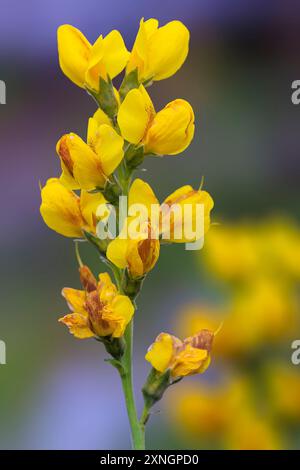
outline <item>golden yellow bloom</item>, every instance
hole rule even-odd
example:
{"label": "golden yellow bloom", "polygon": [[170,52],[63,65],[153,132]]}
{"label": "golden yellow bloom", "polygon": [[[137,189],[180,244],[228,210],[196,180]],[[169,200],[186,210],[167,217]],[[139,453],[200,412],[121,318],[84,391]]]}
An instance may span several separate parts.
{"label": "golden yellow bloom", "polygon": [[78,290],[70,288],[64,288],[62,294],[65,298],[72,312],[59,319],[60,322],[66,325],[74,336],[81,339],[93,337],[105,337],[110,336],[114,338],[118,338],[123,336],[124,332],[134,313],[134,307],[130,300],[127,296],[119,294],[108,273],[100,273],[98,282],[87,267],[83,266],[80,270],[80,275],[82,284],[85,290]]}
{"label": "golden yellow bloom", "polygon": [[171,76],[181,67],[187,56],[189,44],[189,30],[179,21],[171,21],[162,27],[158,27],[158,20],[152,19],[145,21],[141,19],[138,33],[130,57],[126,70],[126,74],[137,68],[140,82],[163,80]]}
{"label": "golden yellow bloom", "polygon": [[[153,206],[158,206],[158,216],[156,221],[159,225],[158,230],[163,239],[167,241],[182,243],[192,241],[196,238],[193,234],[189,238],[185,236],[186,229],[195,230],[196,213],[197,205],[203,205],[203,235],[209,230],[210,224],[210,213],[214,205],[213,200],[207,191],[195,190],[190,185],[186,185],[176,190],[172,193],[160,204],[149,184],[140,179],[136,179],[131,186],[128,197],[129,212],[136,204],[143,204],[147,209],[150,218]],[[151,219],[153,226],[156,220]]]}
{"label": "golden yellow bloom", "polygon": [[[213,200],[207,192],[201,190],[197,191],[190,186],[185,186],[172,193],[164,202],[161,206],[149,184],[140,179],[136,179],[131,186],[128,196],[128,212],[129,216],[119,236],[108,245],[107,254],[108,259],[121,269],[127,267],[132,277],[136,278],[141,277],[153,268],[158,259],[159,253],[159,235],[163,236],[164,240],[178,242],[194,241],[196,237],[190,238],[185,238],[185,223],[193,229],[196,204],[204,204],[204,234],[209,229],[210,221],[210,212],[213,206]],[[187,218],[184,218],[184,212],[172,212],[175,204],[182,210],[186,204],[190,204],[191,211]],[[146,212],[145,216],[138,208],[142,205]],[[132,233],[132,227],[137,230],[137,235]],[[179,225],[181,237],[175,238],[179,233],[178,228]],[[170,227],[167,233],[168,226]]]}
{"label": "golden yellow bloom", "polygon": [[114,171],[121,161],[123,157],[123,140],[109,124],[98,124],[100,119],[104,121],[104,115],[95,113],[94,117],[89,120],[87,144],[76,134],[72,133],[64,135],[57,143],[57,152],[61,160],[62,172],[61,180],[64,185],[70,189],[80,189],[91,190],[97,188],[103,188],[109,177]]}
{"label": "golden yellow bloom", "polygon": [[[197,232],[196,222],[197,218],[197,205],[203,205],[203,223],[198,229],[202,234],[203,237],[210,228],[210,213],[214,205],[214,201],[208,192],[201,190],[194,190],[189,184],[180,188],[175,191],[165,199],[162,205],[163,208],[161,218],[161,232],[164,239],[177,243],[188,242],[194,241],[196,237],[192,234]],[[166,233],[166,232],[170,222],[170,234]],[[179,209],[179,212],[173,211],[173,208]]]}
{"label": "golden yellow bloom", "polygon": [[75,238],[83,236],[82,231],[83,229],[94,233],[97,221],[96,215],[96,211],[99,205],[107,203],[104,197],[101,193],[91,194],[82,190],[80,197],[70,190],[65,187],[58,178],[50,178],[41,191],[41,196],[42,202],[40,207],[40,211],[43,219],[48,227],[64,236]]}
{"label": "golden yellow bloom", "polygon": [[172,377],[181,377],[205,372],[210,363],[210,353],[214,336],[212,332],[208,330],[201,330],[197,334],[182,341],[174,336],[167,333],[161,333],[150,347],[145,357],[148,362],[150,362],[154,369],[159,372],[163,373],[170,369]]}
{"label": "golden yellow bloom", "polygon": [[143,221],[139,227],[139,231],[140,235],[133,239],[127,231],[131,222],[134,222],[134,218],[128,218],[119,236],[110,242],[108,246],[106,255],[108,259],[118,267],[122,269],[128,268],[131,278],[141,278],[153,268],[158,260],[160,248],[160,243],[158,239],[152,238],[151,227],[148,221]]}
{"label": "golden yellow bloom", "polygon": [[281,362],[268,364],[265,371],[265,375],[267,379],[268,388],[271,406],[280,417],[281,421],[283,420],[299,424],[300,416],[300,404],[299,400],[300,392],[300,373],[298,368],[291,364],[291,365]]}
{"label": "golden yellow bloom", "polygon": [[99,81],[100,77],[107,81],[109,76],[112,79],[120,73],[126,65],[129,55],[121,35],[118,31],[114,30],[109,33],[104,39],[101,35],[92,45],[78,29],[68,24],[59,27],[57,32],[59,60],[60,66],[64,74],[77,85],[81,87],[96,91],[99,89]]}
{"label": "golden yellow bloom", "polygon": [[188,147],[194,136],[194,114],[191,105],[186,101],[182,99],[175,100],[166,105],[160,112],[156,113],[150,97],[142,84],[138,89],[134,89],[129,92],[120,106],[117,117],[122,136],[129,142],[136,145],[140,144],[144,146],[144,150],[146,154],[167,155],[174,155],[180,153]]}

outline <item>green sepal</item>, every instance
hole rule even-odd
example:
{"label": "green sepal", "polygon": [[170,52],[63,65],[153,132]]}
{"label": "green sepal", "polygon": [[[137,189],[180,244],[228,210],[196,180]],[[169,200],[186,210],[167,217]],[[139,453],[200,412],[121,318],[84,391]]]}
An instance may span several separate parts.
{"label": "green sepal", "polygon": [[122,102],[129,91],[135,88],[138,88],[140,84],[139,82],[138,75],[138,70],[137,68],[125,75],[125,76],[120,87],[119,92],[121,100]]}
{"label": "green sepal", "polygon": [[97,101],[101,109],[112,119],[117,115],[118,109],[118,102],[114,90],[112,81],[109,76],[107,81],[100,77],[99,82],[99,92],[96,96]]}
{"label": "green sepal", "polygon": [[171,373],[169,368],[164,374],[152,368],[142,389],[143,397],[144,397],[145,407],[149,410],[154,404],[160,400],[167,389],[171,384]]}
{"label": "green sepal", "polygon": [[113,180],[113,181],[108,180],[105,185],[104,189],[102,190],[102,194],[103,194],[107,201],[114,205],[118,202],[118,200],[119,196],[123,193],[120,187],[117,182]]}
{"label": "green sepal", "polygon": [[143,145],[138,146],[138,147],[132,144],[130,144],[127,148],[125,154],[124,153],[124,158],[126,162],[127,167],[131,169],[135,169],[137,167],[143,162],[144,158],[144,149]]}
{"label": "green sepal", "polygon": [[106,360],[111,363],[113,365],[118,368],[122,366],[123,365],[119,362],[123,356],[125,351],[126,346],[125,341],[123,337],[119,338],[114,338],[111,336],[107,336],[103,337],[97,337],[97,340],[103,343],[107,352],[114,358]]}
{"label": "green sepal", "polygon": [[125,295],[127,295],[130,299],[134,301],[140,292],[143,283],[145,278],[145,276],[135,279],[131,278],[127,269],[126,269],[123,276],[122,281],[122,289]]}
{"label": "green sepal", "polygon": [[109,240],[102,240],[97,237],[93,234],[87,231],[83,230],[84,235],[86,239],[96,247],[100,253],[105,259],[106,260],[105,254],[108,246]]}

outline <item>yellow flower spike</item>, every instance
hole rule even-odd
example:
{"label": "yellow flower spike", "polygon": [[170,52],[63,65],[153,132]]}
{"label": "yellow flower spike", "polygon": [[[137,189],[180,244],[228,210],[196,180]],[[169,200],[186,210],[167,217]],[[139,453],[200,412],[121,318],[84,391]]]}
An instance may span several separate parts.
{"label": "yellow flower spike", "polygon": [[99,81],[100,77],[107,81],[108,76],[112,79],[120,73],[126,65],[129,55],[121,35],[117,30],[112,30],[104,39],[101,35],[92,46],[78,29],[70,25],[63,25],[58,28],[57,36],[58,42],[59,63],[64,74],[77,85],[97,92],[99,88]]}
{"label": "yellow flower spike", "polygon": [[210,354],[214,337],[214,333],[208,330],[202,330],[192,337],[188,338],[183,342],[174,336],[166,333],[161,333],[150,347],[145,357],[146,360],[151,363],[152,367],[159,372],[164,373],[169,369],[173,378],[202,373],[207,369],[210,363]]}
{"label": "yellow flower spike", "polygon": [[152,19],[145,21],[141,19],[138,33],[126,69],[126,74],[137,68],[140,82],[155,81],[165,79],[173,75],[182,65],[187,57],[189,45],[189,30],[179,21],[172,21],[161,27],[158,27],[158,20]]}
{"label": "yellow flower spike", "polygon": [[42,202],[40,207],[40,211],[43,219],[48,227],[64,236],[74,238],[83,238],[82,230],[86,230],[94,233],[97,221],[96,215],[96,211],[99,205],[107,203],[104,197],[101,193],[90,194],[84,191],[81,192],[81,197],[77,196],[74,192],[66,188],[58,178],[50,178],[41,191],[41,196]]}
{"label": "yellow flower spike", "polygon": [[62,183],[70,189],[80,189],[91,190],[97,187],[103,188],[108,178],[120,163],[124,155],[123,150],[123,140],[111,126],[107,124],[98,125],[97,119],[99,119],[99,114],[96,118],[90,118],[88,126],[87,144],[75,133],[66,134],[58,141],[56,149],[61,161],[62,171],[61,179]]}
{"label": "yellow flower spike", "polygon": [[129,92],[120,106],[117,118],[121,133],[125,140],[135,145],[140,144],[144,145],[145,149],[145,153],[151,154],[162,155],[166,154],[171,155],[178,154],[187,148],[192,140],[194,133],[194,116],[193,109],[187,101],[180,99],[175,100],[166,105],[161,111],[156,114],[152,101],[145,88],[141,85],[138,89],[134,89]]}
{"label": "yellow flower spike", "polygon": [[80,270],[80,276],[85,291],[67,288],[63,289],[63,295],[66,299],[70,308],[73,312],[59,319],[60,322],[65,324],[73,335],[80,339],[89,338],[94,336],[103,338],[106,337],[119,338],[123,336],[124,332],[134,313],[134,308],[132,303],[128,297],[119,294],[108,273],[100,274],[98,284],[89,269],[84,265]]}

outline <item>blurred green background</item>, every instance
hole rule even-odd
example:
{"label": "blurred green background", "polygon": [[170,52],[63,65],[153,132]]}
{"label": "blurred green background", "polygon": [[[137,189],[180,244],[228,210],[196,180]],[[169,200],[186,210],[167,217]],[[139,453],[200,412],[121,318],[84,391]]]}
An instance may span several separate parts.
{"label": "blurred green background", "polygon": [[[1,4],[0,29],[0,77],[7,85],[7,105],[0,105],[1,199],[4,212],[1,223],[1,303],[0,336],[7,346],[7,365],[0,365],[0,447],[4,449],[83,449],[128,448],[130,444],[125,408],[117,374],[104,361],[104,350],[95,341],[77,341],[57,322],[57,318],[68,311],[60,293],[63,286],[79,286],[73,243],[48,230],[39,215],[39,183],[59,174],[59,161],[55,154],[55,145],[61,134],[72,131],[85,136],[87,119],[96,110],[93,101],[63,75],[58,66],[56,46],[56,28],[63,23],[70,23],[82,30],[91,41],[115,28],[120,30],[129,49],[132,45],[141,17],[157,17],[162,24],[173,19],[181,19],[191,31],[190,54],[182,69],[174,76],[151,87],[150,92],[158,109],[177,97],[190,101],[196,113],[196,135],[189,149],[181,156],[147,160],[139,176],[151,183],[157,195],[162,198],[178,187],[188,183],[197,186],[204,174],[206,189],[215,199],[214,222],[251,220],[252,228],[271,215],[285,215],[297,225],[299,214],[300,138],[300,107],[291,104],[291,82],[300,78],[300,6],[293,2],[213,0],[157,1],[105,1],[87,0],[81,4],[63,0],[18,2],[3,0]],[[140,389],[148,370],[144,357],[146,350],[160,330],[182,335],[178,317],[187,304],[206,302],[213,306],[223,300],[224,284],[209,274],[201,255],[186,251],[182,245],[163,249],[159,262],[147,279],[136,313],[134,358],[136,392],[141,407]],[[147,439],[149,448],[170,448],[203,447],[205,440],[196,428],[191,434],[184,415],[175,417],[177,425],[173,426],[174,412],[181,398],[172,393],[157,408],[161,411],[150,420]],[[278,447],[297,447],[300,424],[297,418],[291,425],[279,419],[276,430],[285,437],[279,440]],[[227,358],[226,368],[219,364],[220,352],[204,380],[215,383],[218,377],[231,374],[237,359]],[[296,328],[281,346],[284,367],[290,368],[290,340],[300,338],[300,330]],[[84,246],[83,256],[96,273],[103,269],[95,251]],[[241,404],[234,405],[233,419],[238,425]],[[227,446],[212,435],[210,447]],[[253,374],[242,363],[238,373]],[[197,387],[204,379],[198,376],[190,382]],[[184,384],[179,384],[176,393],[186,393]],[[269,354],[277,350],[276,344],[269,347]],[[265,423],[263,413],[258,421]]]}

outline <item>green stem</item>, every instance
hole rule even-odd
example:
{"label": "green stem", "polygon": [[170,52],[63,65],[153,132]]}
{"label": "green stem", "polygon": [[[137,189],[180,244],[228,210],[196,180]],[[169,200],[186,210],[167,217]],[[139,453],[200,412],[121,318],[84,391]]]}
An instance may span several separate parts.
{"label": "green stem", "polygon": [[132,348],[133,326],[133,321],[131,321],[126,330],[125,334],[126,348],[125,353],[122,360],[123,368],[120,373],[126,405],[129,421],[131,429],[131,436],[132,446],[134,450],[145,450],[145,441],[144,426],[141,425],[138,419],[135,402],[132,379]]}
{"label": "green stem", "polygon": [[[144,424],[140,423],[137,413],[133,388],[132,371],[132,358],[133,326],[133,318],[126,329],[124,337],[126,345],[124,355],[121,360],[121,367],[117,367],[121,378],[123,390],[131,432],[131,439],[133,450],[145,450],[145,439]],[[122,195],[128,195],[128,192],[132,175],[132,171],[129,172],[124,161],[120,166],[119,171],[119,180],[122,191]],[[122,283],[121,281],[124,274],[124,270],[114,269],[114,275],[119,291],[122,292]]]}

